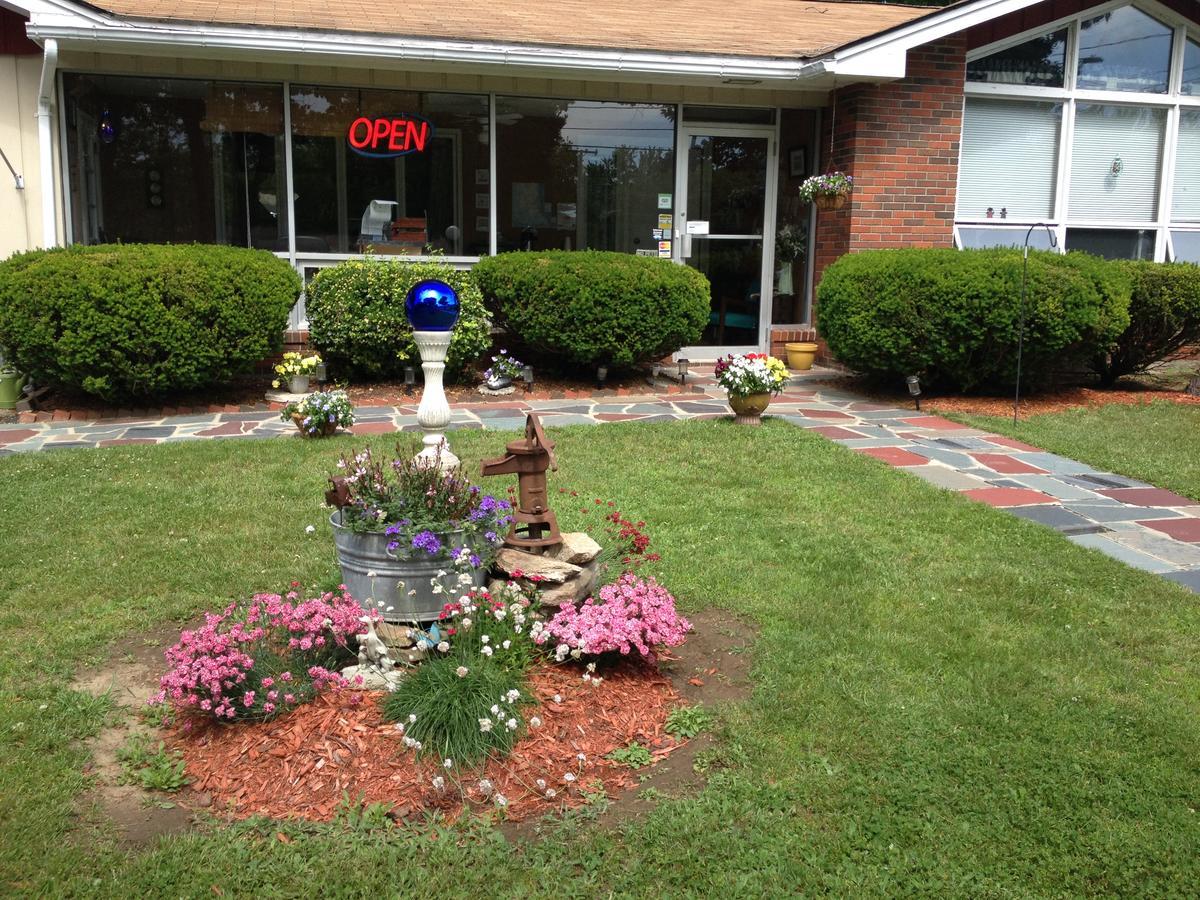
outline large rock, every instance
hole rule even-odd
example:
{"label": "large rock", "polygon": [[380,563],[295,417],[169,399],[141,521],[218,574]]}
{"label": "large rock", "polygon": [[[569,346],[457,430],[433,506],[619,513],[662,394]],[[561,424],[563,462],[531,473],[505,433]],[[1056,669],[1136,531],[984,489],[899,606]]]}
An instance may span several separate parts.
{"label": "large rock", "polygon": [[578,604],[592,594],[597,575],[598,563],[593,561],[583,568],[579,577],[566,582],[564,584],[545,587],[539,594],[538,600],[542,606],[556,607],[568,604]]}
{"label": "large rock", "polygon": [[562,542],[548,549],[547,554],[560,561],[580,566],[590,563],[598,557],[602,551],[601,546],[585,533],[581,532],[561,534]]}
{"label": "large rock", "polygon": [[504,547],[497,553],[495,567],[509,575],[519,572],[524,576],[538,576],[543,583],[561,584],[579,577],[583,570],[579,566],[549,557],[530,553],[512,548]]}

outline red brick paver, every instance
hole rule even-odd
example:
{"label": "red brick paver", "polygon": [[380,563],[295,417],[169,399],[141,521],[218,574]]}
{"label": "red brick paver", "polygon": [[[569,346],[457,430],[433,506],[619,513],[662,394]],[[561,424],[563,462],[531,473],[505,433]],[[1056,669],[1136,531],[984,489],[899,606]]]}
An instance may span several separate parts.
{"label": "red brick paver", "polygon": [[924,457],[901,448],[878,447],[874,448],[859,448],[855,451],[871,456],[897,467],[921,466],[930,464],[930,460]]}
{"label": "red brick paver", "polygon": [[370,422],[357,424],[351,427],[350,432],[356,435],[381,434],[396,432],[397,428],[392,422]]}
{"label": "red brick paver", "polygon": [[1162,532],[1179,541],[1194,543],[1200,543],[1200,518],[1187,518],[1150,520],[1140,521],[1137,524]]}
{"label": "red brick paver", "polygon": [[863,434],[838,426],[831,425],[829,426],[820,426],[810,427],[804,430],[814,433],[830,439],[860,439],[864,437]]}
{"label": "red brick paver", "polygon": [[964,491],[964,495],[974,500],[996,507],[1009,507],[1042,504],[1053,504],[1057,502],[1054,498],[1040,492],[1029,489],[997,487],[981,488]]}
{"label": "red brick paver", "polygon": [[970,453],[969,455],[985,466],[998,473],[1005,474],[1044,474],[1045,470],[1024,462],[1007,454],[995,453]]}
{"label": "red brick paver", "polygon": [[1098,493],[1131,505],[1158,507],[1181,507],[1198,505],[1196,501],[1179,495],[1164,489],[1156,488],[1127,488],[1124,489],[1099,490]]}

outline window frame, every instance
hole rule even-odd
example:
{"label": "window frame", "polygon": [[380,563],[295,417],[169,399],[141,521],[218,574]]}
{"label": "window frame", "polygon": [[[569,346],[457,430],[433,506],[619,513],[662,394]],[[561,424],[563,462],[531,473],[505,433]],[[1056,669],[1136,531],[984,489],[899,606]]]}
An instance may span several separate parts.
{"label": "window frame", "polygon": [[[1100,228],[1156,231],[1155,261],[1174,259],[1170,230],[1190,230],[1196,224],[1171,222],[1181,109],[1200,109],[1200,95],[1182,94],[1183,66],[1187,40],[1200,41],[1200,26],[1154,0],[1113,0],[980,47],[966,55],[970,62],[1060,29],[1067,28],[1063,88],[966,81],[964,87],[964,116],[967,102],[973,98],[985,98],[1036,101],[1055,101],[1063,103],[1063,121],[1060,135],[1053,215],[1045,221],[1056,233],[1060,252],[1065,252],[1066,228]],[[1146,107],[1166,110],[1156,217],[1150,220],[1124,221],[1073,218],[1069,215],[1071,167],[1074,150],[1076,113],[1078,104]],[[1081,22],[1125,6],[1131,6],[1159,21],[1172,31],[1168,91],[1164,94],[1077,88]],[[994,219],[955,218],[955,246],[962,245],[959,227],[997,226]],[[1006,226],[1033,225],[1033,220],[1005,219]],[[958,189],[962,186],[961,150]]]}

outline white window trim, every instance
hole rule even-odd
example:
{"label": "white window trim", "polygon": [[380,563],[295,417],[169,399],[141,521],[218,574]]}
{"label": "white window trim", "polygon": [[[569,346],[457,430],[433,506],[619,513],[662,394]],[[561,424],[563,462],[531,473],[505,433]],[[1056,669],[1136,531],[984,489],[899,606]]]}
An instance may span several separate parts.
{"label": "white window trim", "polygon": [[[1200,42],[1200,26],[1154,0],[1112,0],[1086,10],[1033,28],[973,50],[966,57],[970,62],[1066,27],[1067,35],[1064,63],[1064,87],[1052,87],[974,82],[965,82],[964,103],[971,97],[1025,100],[1056,101],[1063,102],[1063,122],[1059,142],[1054,214],[1047,223],[1056,231],[1060,252],[1065,252],[1066,228],[1102,228],[1155,231],[1155,261],[1174,259],[1170,230],[1195,230],[1195,223],[1172,223],[1171,218],[1181,108],[1200,108],[1200,96],[1181,95],[1183,65],[1187,39]],[[1157,219],[1144,222],[1126,222],[1071,219],[1068,214],[1076,105],[1080,103],[1150,107],[1166,110]],[[1080,22],[1126,6],[1133,7],[1159,21],[1173,32],[1167,93],[1156,94],[1078,89],[1076,85]],[[956,219],[954,233],[956,246],[962,247],[958,226],[1030,226],[1034,220]]]}

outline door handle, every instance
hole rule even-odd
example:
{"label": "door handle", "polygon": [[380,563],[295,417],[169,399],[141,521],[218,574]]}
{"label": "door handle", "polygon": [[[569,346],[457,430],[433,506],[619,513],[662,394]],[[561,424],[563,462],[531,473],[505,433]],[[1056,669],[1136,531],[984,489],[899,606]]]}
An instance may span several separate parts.
{"label": "door handle", "polygon": [[680,238],[680,259],[689,259],[692,254],[692,235],[685,233]]}

